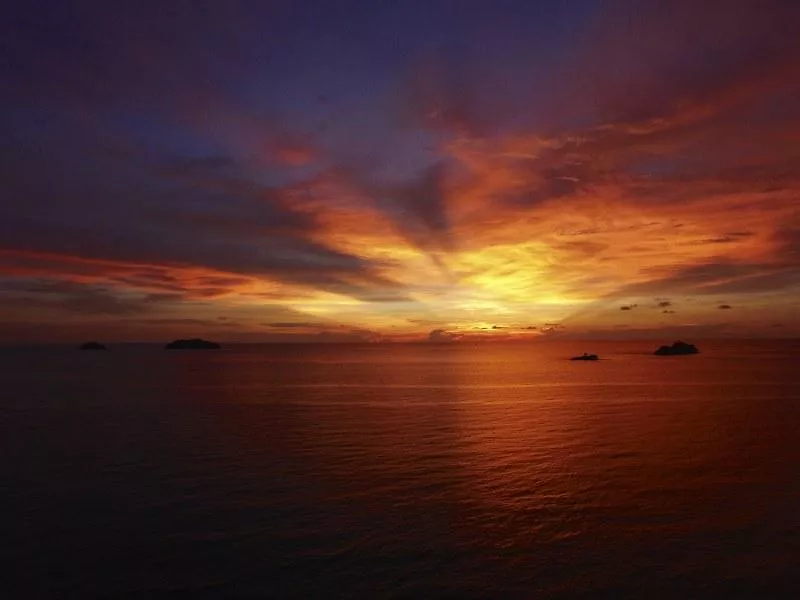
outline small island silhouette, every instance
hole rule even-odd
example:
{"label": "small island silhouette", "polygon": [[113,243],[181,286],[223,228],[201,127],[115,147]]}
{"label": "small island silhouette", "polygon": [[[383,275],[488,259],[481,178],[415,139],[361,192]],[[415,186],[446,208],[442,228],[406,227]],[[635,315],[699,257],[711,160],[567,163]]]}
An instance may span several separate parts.
{"label": "small island silhouette", "polygon": [[600,359],[597,354],[584,353],[583,355],[575,356],[569,359],[575,361],[595,361]]}
{"label": "small island silhouette", "polygon": [[680,341],[676,341],[671,346],[663,345],[658,348],[653,354],[661,356],[684,355],[696,354],[700,352],[695,345]]}
{"label": "small island silhouette", "polygon": [[106,346],[95,341],[91,341],[83,344],[78,348],[81,350],[106,350]]}
{"label": "small island silhouette", "polygon": [[221,349],[220,345],[216,343],[198,338],[193,338],[191,339],[179,339],[169,343],[165,347],[165,349]]}

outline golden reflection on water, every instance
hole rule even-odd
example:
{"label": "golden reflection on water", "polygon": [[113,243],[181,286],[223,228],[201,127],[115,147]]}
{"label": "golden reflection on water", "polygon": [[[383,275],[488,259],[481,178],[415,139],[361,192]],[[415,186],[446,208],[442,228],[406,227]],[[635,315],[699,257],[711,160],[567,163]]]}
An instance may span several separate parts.
{"label": "golden reflection on water", "polygon": [[[797,539],[788,533],[797,519],[798,410],[795,371],[784,350],[740,359],[722,348],[685,360],[660,360],[627,345],[603,347],[604,362],[573,364],[567,358],[590,347],[425,346],[235,349],[218,353],[70,356],[58,381],[28,376],[37,403],[3,414],[15,427],[17,454],[29,453],[30,480],[11,474],[26,485],[63,472],[63,494],[17,498],[15,508],[59,527],[71,526],[99,555],[111,552],[108,530],[131,556],[174,556],[188,578],[120,559],[120,573],[141,582],[148,567],[176,584],[250,581],[263,597],[279,583],[300,598],[343,581],[389,595],[407,584],[459,598],[484,591],[487,596],[552,597],[577,585],[586,597],[615,587],[664,585],[675,591],[690,582],[741,580],[780,587],[795,572],[789,558],[797,555]],[[51,425],[50,411],[82,432],[82,454],[39,452],[35,414]],[[72,510],[87,503],[95,508],[81,521]],[[23,545],[34,538],[21,525],[14,539]],[[70,406],[46,404],[69,390]],[[100,517],[112,529],[92,527]],[[66,560],[51,543],[50,555]],[[75,504],[61,506],[71,492]]]}
{"label": "golden reflection on water", "polygon": [[[753,443],[738,414],[731,414],[731,389],[720,385],[718,371],[698,369],[699,362],[665,362],[644,355],[622,356],[601,364],[575,364],[531,347],[523,357],[518,348],[420,345],[387,355],[359,351],[343,356],[329,349],[307,362],[300,353],[270,362],[251,355],[180,358],[174,362],[174,385],[202,410],[203,402],[216,406],[214,420],[191,425],[211,437],[207,445],[253,480],[248,484],[267,496],[283,485],[303,489],[320,502],[353,502],[387,528],[393,512],[413,506],[447,505],[450,525],[492,546],[518,548],[535,541],[557,540],[605,529],[593,520],[608,512],[612,521],[622,514],[641,515],[623,528],[662,527],[657,519],[680,505],[684,496],[702,503],[719,501],[716,491],[709,491],[707,477],[727,480],[758,475],[735,463],[737,447]],[[709,473],[710,462],[720,469]]]}

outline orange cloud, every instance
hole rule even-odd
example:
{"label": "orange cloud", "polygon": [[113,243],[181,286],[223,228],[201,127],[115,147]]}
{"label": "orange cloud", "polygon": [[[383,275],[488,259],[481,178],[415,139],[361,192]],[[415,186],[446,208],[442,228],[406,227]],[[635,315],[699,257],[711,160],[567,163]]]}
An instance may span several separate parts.
{"label": "orange cloud", "polygon": [[[57,201],[62,193],[78,204],[86,193],[44,189],[41,213],[55,213],[51,220],[23,214],[18,222],[35,232],[14,239],[21,249],[0,250],[0,275],[20,287],[7,293],[19,316],[35,294],[69,297],[40,303],[37,315],[74,311],[81,299],[100,309],[130,318],[143,299],[161,303],[159,293],[182,303],[189,316],[173,314],[165,301],[144,326],[218,324],[210,312],[221,308],[253,336],[262,328],[360,339],[519,339],[568,332],[707,326],[728,331],[760,321],[753,314],[769,306],[790,325],[785,331],[799,331],[800,323],[791,316],[788,301],[800,291],[800,51],[791,27],[796,8],[770,3],[612,3],[563,68],[563,82],[542,91],[531,109],[551,116],[550,123],[501,119],[479,90],[494,91],[469,65],[429,61],[405,83],[400,128],[425,142],[410,151],[380,148],[387,156],[355,158],[348,144],[376,132],[354,127],[337,148],[329,117],[316,113],[291,130],[277,112],[269,118],[238,106],[222,90],[206,90],[194,100],[174,91],[188,107],[179,120],[222,149],[204,157],[147,161],[155,200],[140,211],[129,208],[113,215],[113,203],[94,188],[119,190],[127,180],[90,182],[94,194],[80,209],[58,212]],[[109,221],[106,236],[93,239],[95,210]],[[140,231],[121,234],[128,217],[142,219]],[[57,235],[62,221],[73,226],[73,235]],[[140,196],[122,197],[130,206],[139,206]]]}

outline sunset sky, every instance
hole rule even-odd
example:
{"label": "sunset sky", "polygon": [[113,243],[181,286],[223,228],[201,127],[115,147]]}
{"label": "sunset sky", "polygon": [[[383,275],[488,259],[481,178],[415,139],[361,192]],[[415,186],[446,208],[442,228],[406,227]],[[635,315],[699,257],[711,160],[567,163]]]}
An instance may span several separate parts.
{"label": "sunset sky", "polygon": [[134,2],[17,2],[1,19],[0,168],[0,341],[157,341],[198,336],[221,341],[496,340],[600,338],[800,337],[800,1],[429,0],[206,2],[161,0]]}

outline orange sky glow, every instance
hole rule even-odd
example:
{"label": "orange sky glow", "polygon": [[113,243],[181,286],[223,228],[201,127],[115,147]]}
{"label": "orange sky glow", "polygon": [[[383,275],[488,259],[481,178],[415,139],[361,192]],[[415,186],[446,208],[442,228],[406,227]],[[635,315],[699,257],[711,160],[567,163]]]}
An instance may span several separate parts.
{"label": "orange sky glow", "polygon": [[[84,89],[64,91],[65,83],[20,84],[6,109],[16,129],[3,139],[5,195],[0,233],[0,341],[157,341],[180,336],[201,336],[222,341],[410,341],[537,340],[551,338],[800,337],[800,52],[785,22],[799,13],[787,3],[746,3],[720,17],[718,3],[708,2],[643,12],[633,24],[615,11],[585,19],[559,60],[531,59],[529,86],[523,59],[510,76],[507,108],[493,65],[506,65],[501,52],[486,66],[458,66],[454,84],[449,61],[424,52],[387,84],[377,75],[362,75],[376,87],[365,101],[357,74],[323,85],[326,59],[320,54],[312,72],[285,67],[286,85],[309,103],[258,112],[250,103],[257,85],[246,72],[247,95],[232,84],[181,80],[153,106],[147,101],[157,82],[142,82],[133,109],[123,103],[124,85],[64,64],[73,81],[91,80],[103,104]],[[112,55],[129,69],[152,67],[154,58],[123,34]],[[43,130],[26,121],[21,107],[27,103],[44,114],[59,113],[58,123]],[[534,41],[523,52],[560,51],[567,41]],[[188,58],[176,50],[170,61],[158,62],[169,77]],[[152,56],[168,56],[167,37],[153,41]],[[246,17],[226,12],[227,25],[241,26]],[[66,61],[40,49],[43,63]],[[742,44],[753,44],[753,53],[736,52]],[[77,150],[90,159],[73,164]],[[278,92],[259,91],[272,101]],[[331,57],[332,70],[345,66]]]}

